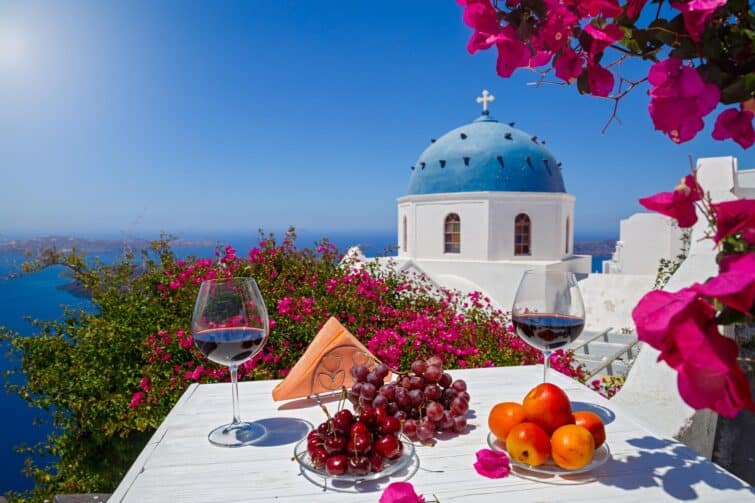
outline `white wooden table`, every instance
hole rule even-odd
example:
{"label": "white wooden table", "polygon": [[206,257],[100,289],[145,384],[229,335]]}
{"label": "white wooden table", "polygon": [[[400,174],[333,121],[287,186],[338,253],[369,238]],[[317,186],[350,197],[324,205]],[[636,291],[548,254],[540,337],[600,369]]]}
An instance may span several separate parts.
{"label": "white wooden table", "polygon": [[[419,468],[410,479],[417,492],[431,499],[434,493],[442,502],[506,501],[529,502],[639,501],[684,500],[736,502],[755,501],[755,490],[749,485],[675,441],[657,436],[633,421],[631,415],[568,377],[551,371],[552,381],[564,388],[578,409],[592,403],[613,418],[606,428],[612,459],[589,475],[572,479],[510,476],[502,479],[488,479],[477,474],[473,468],[476,450],[487,447],[487,417],[492,405],[502,401],[521,401],[527,391],[542,379],[542,366],[516,367],[451,371],[454,378],[466,379],[471,397],[468,433],[438,442],[435,447],[418,447]],[[291,460],[294,444],[255,446],[232,449],[213,447],[205,437],[212,428],[229,420],[231,415],[230,384],[191,385],[166,418],[115,491],[110,502],[233,502],[256,501],[329,502],[377,502],[381,491],[391,480],[361,486],[362,492],[341,492],[313,484],[303,476],[297,463]],[[325,420],[322,411],[316,406],[300,407],[301,402],[272,402],[271,391],[277,380],[240,383],[241,414],[243,419],[298,418],[317,424]]]}

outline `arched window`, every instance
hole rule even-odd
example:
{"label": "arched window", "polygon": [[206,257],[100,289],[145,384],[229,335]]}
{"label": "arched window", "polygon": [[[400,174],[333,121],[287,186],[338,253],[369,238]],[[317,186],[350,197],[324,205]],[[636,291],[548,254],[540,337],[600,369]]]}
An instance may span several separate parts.
{"label": "arched window", "polygon": [[451,213],[445,218],[444,229],[444,249],[445,253],[460,253],[460,218],[456,213]]}
{"label": "arched window", "polygon": [[403,252],[407,252],[408,248],[407,237],[408,233],[407,228],[407,218],[408,217],[404,216],[402,226],[403,224],[402,231],[402,244]]}
{"label": "arched window", "polygon": [[516,216],[515,221],[515,255],[531,255],[531,224],[530,219],[527,214],[521,213]]}
{"label": "arched window", "polygon": [[565,227],[565,253],[567,254],[569,253],[570,231],[570,221],[569,217],[567,217]]}

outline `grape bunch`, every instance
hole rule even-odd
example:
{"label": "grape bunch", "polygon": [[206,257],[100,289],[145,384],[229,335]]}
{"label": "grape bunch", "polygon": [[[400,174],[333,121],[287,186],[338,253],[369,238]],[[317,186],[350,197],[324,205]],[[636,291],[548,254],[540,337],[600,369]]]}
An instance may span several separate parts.
{"label": "grape bunch", "polygon": [[417,439],[424,443],[430,442],[438,432],[464,433],[467,425],[466,414],[469,407],[469,397],[466,384],[463,380],[453,380],[450,374],[443,371],[442,361],[437,355],[425,360],[418,359],[412,363],[410,372],[398,373],[392,382],[384,383],[390,369],[382,363],[371,369],[363,365],[352,366],[351,371],[354,383],[348,393],[348,398],[358,410],[371,409],[385,409],[387,415],[398,419],[403,426],[403,433],[411,439]]}
{"label": "grape bunch", "polygon": [[362,476],[372,472],[381,472],[384,468],[384,463],[398,459],[403,454],[403,445],[398,436],[401,428],[400,421],[394,417],[388,416],[384,408],[363,407],[358,415],[346,409],[341,409],[331,417],[323,406],[329,418],[308,434],[307,447],[311,462],[315,468],[324,469],[332,476],[339,476],[348,473],[353,475]]}

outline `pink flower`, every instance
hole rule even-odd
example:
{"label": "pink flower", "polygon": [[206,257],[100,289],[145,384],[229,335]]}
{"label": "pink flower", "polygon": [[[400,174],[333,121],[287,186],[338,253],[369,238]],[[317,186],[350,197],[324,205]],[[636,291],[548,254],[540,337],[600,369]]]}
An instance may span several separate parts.
{"label": "pink flower", "polygon": [[657,212],[675,219],[680,227],[685,228],[690,227],[696,223],[697,217],[695,203],[702,199],[702,190],[692,175],[688,175],[680,181],[680,183],[673,192],[663,192],[639,200],[640,204],[649,210]]}
{"label": "pink flower", "polygon": [[588,62],[595,62],[597,57],[604,52],[606,48],[615,42],[624,38],[624,32],[617,24],[610,24],[601,29],[591,24],[585,26],[584,31],[589,37],[586,44],[586,49],[589,55]]}
{"label": "pink flower", "polygon": [[718,275],[710,279],[703,285],[695,286],[697,292],[706,296],[713,297],[731,308],[746,314],[750,313],[755,302],[755,253],[742,253],[744,254],[727,255],[720,261],[720,271]]}
{"label": "pink flower", "polygon": [[151,384],[150,379],[149,377],[143,377],[140,381],[139,386],[145,393],[149,392],[151,388]]}
{"label": "pink flower", "polygon": [[502,38],[496,45],[498,51],[498,55],[496,68],[498,75],[505,78],[510,77],[517,68],[526,67],[530,64],[531,53],[529,48],[517,38],[513,28],[508,25],[503,33],[502,31]]}
{"label": "pink flower", "polygon": [[588,64],[587,71],[590,93],[595,96],[605,97],[609,95],[614,86],[614,75],[608,70],[596,63],[594,64]]}
{"label": "pink flower", "polygon": [[386,487],[379,500],[379,503],[425,503],[425,497],[416,494],[411,483],[407,482],[393,482]]}
{"label": "pink flower", "polygon": [[648,0],[629,0],[626,5],[626,16],[630,19],[634,19],[638,17],[641,11],[644,7],[647,1]]}
{"label": "pink flower", "polygon": [[685,28],[692,39],[697,43],[701,40],[706,24],[712,16],[716,9],[726,4],[726,0],[691,0],[685,3],[671,3],[672,7],[682,12]]}
{"label": "pink flower", "polygon": [[753,129],[753,112],[747,110],[727,109],[718,116],[712,134],[713,138],[719,140],[732,139],[744,149],[750,148],[755,141],[755,132]]}
{"label": "pink flower", "polygon": [[580,19],[559,2],[549,6],[545,23],[539,32],[539,41],[542,46],[551,51],[558,51],[567,44],[575,26]]}
{"label": "pink flower", "polygon": [[175,290],[179,288],[180,288],[181,284],[178,280],[174,280],[169,283],[169,285],[170,289]]}
{"label": "pink flower", "polygon": [[599,15],[605,18],[610,18],[615,17],[621,14],[622,10],[617,0],[566,0],[565,3],[575,9],[582,18],[588,17],[595,17]]}
{"label": "pink flower", "polygon": [[479,50],[485,50],[496,44],[502,37],[501,33],[502,28],[497,18],[497,11],[491,4],[489,0],[470,0],[463,3],[464,8],[463,17],[464,23],[473,28],[474,32],[467,45],[467,49],[470,54],[473,54]]}
{"label": "pink flower", "polygon": [[476,454],[477,462],[473,465],[475,469],[479,474],[489,478],[502,478],[510,475],[510,461],[506,453],[499,451],[488,449],[480,449]]}
{"label": "pink flower", "polygon": [[128,405],[129,408],[135,408],[139,406],[143,403],[145,395],[142,391],[138,391],[133,394],[133,395],[131,400]]}
{"label": "pink flower", "polygon": [[645,295],[634,309],[632,315],[637,328],[638,338],[661,352],[658,359],[664,361],[678,372],[678,385],[680,394],[686,403],[697,409],[709,408],[726,417],[732,418],[745,407],[755,411],[755,404],[752,400],[747,379],[737,361],[738,350],[735,341],[719,335],[715,316],[716,312],[711,304],[699,297],[695,286],[673,293],[656,290]]}
{"label": "pink flower", "polygon": [[737,200],[724,202],[711,205],[716,219],[716,233],[713,239],[717,243],[728,236],[741,233],[743,239],[751,244],[755,244],[755,200],[751,199],[741,199]]}
{"label": "pink flower", "polygon": [[651,97],[649,111],[656,130],[660,130],[667,134],[672,141],[680,143],[690,140],[704,127],[703,117],[711,112],[716,106],[719,100],[720,94],[717,85],[705,83],[696,69],[682,64],[682,60],[675,58],[670,58],[652,65],[648,75],[648,80],[652,87],[649,93]]}
{"label": "pink flower", "polygon": [[557,77],[569,83],[571,83],[577,79],[580,75],[582,73],[584,61],[583,57],[567,46],[555,61],[554,67]]}

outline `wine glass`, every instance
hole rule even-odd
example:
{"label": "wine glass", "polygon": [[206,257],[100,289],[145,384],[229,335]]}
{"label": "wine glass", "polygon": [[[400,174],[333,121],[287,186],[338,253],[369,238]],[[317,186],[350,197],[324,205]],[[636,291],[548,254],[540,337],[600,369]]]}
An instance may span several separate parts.
{"label": "wine glass", "polygon": [[554,349],[564,348],[576,339],[584,328],[585,316],[583,300],[574,274],[570,272],[539,270],[529,270],[524,273],[516,293],[512,309],[512,321],[518,336],[531,346],[543,352],[544,358],[543,382],[547,382],[551,354]]}
{"label": "wine glass", "polygon": [[262,349],[268,337],[268,317],[262,296],[254,280],[246,278],[210,279],[201,284],[195,306],[192,321],[192,334],[195,345],[209,360],[229,367],[232,385],[233,419],[231,423],[216,428],[209,433],[208,438],[212,444],[225,447],[238,447],[251,444],[263,437],[266,432],[265,427],[258,423],[240,421],[237,376],[237,366],[253,357]]}

